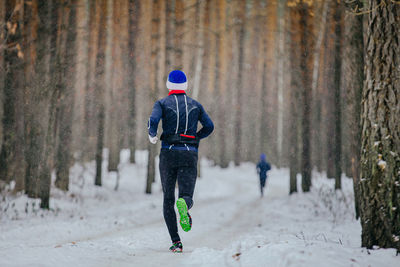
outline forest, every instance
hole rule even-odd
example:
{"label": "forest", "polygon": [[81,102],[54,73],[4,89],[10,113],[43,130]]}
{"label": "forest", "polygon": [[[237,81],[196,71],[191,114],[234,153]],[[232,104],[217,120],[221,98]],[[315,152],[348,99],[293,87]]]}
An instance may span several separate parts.
{"label": "forest", "polygon": [[[323,173],[334,182],[334,191],[339,192],[345,179],[351,178],[353,183],[355,215],[361,224],[361,247],[400,248],[400,2],[396,0],[41,0],[0,0],[0,197],[8,194],[5,189],[12,185],[11,195],[24,194],[30,198],[39,199],[41,209],[52,209],[52,187],[69,192],[71,167],[76,163],[95,162],[94,185],[101,187],[109,172],[118,176],[114,190],[118,190],[121,150],[130,150],[129,163],[136,164],[136,151],[148,151],[145,183],[136,185],[143,194],[152,194],[158,166],[157,161],[160,145],[154,146],[148,142],[147,122],[154,102],[168,94],[165,84],[169,72],[176,69],[184,70],[188,78],[188,96],[200,101],[214,122],[215,131],[199,148],[199,158],[206,158],[222,169],[250,162],[256,163],[260,154],[265,153],[270,163],[277,169],[289,169],[287,194],[306,193],[313,187],[313,172]],[[107,169],[101,168],[106,159]]]}

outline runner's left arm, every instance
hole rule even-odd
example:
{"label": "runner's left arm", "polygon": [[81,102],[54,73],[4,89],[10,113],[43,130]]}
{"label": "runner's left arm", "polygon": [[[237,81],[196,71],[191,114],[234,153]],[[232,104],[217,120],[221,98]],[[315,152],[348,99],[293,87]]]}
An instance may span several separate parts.
{"label": "runner's left arm", "polygon": [[162,110],[161,103],[158,101],[154,104],[152,112],[148,121],[148,132],[149,136],[153,137],[157,135],[157,131],[159,122],[162,117]]}

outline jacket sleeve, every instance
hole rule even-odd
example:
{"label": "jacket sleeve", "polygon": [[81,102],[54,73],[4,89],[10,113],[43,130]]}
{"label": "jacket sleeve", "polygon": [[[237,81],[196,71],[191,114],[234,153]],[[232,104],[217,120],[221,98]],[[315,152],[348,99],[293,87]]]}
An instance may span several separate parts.
{"label": "jacket sleeve", "polygon": [[162,117],[162,110],[161,103],[158,101],[154,104],[152,112],[148,121],[148,134],[152,137],[156,136],[159,122]]}
{"label": "jacket sleeve", "polygon": [[269,163],[267,163],[266,170],[267,171],[271,170],[271,167]]}
{"label": "jacket sleeve", "polygon": [[203,127],[197,132],[197,137],[200,139],[202,139],[210,135],[214,129],[214,125],[212,121],[204,109],[200,103],[200,113],[199,120]]}

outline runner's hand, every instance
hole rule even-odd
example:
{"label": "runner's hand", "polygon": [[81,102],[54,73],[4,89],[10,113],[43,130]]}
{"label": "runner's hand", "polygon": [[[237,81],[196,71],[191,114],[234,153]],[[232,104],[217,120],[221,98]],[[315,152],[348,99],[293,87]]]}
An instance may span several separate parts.
{"label": "runner's hand", "polygon": [[157,136],[151,137],[149,134],[149,140],[152,144],[156,144],[158,140],[158,137]]}

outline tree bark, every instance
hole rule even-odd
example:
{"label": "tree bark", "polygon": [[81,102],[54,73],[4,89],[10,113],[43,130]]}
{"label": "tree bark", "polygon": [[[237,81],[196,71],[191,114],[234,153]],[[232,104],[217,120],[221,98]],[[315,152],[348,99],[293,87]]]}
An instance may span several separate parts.
{"label": "tree bark", "polygon": [[234,142],[235,146],[234,153],[234,162],[237,167],[241,163],[242,148],[241,143],[242,135],[242,117],[243,99],[243,95],[242,93],[244,89],[243,86],[244,59],[244,44],[245,38],[246,16],[246,2],[248,2],[244,0],[237,2],[235,12],[235,16],[237,20],[236,31],[237,40],[239,44],[238,51],[238,70],[236,90],[236,95],[235,118],[235,131]]}
{"label": "tree bark", "polygon": [[60,190],[68,191],[69,185],[69,172],[72,162],[72,153],[71,149],[72,137],[72,124],[74,100],[74,90],[72,89],[75,79],[75,68],[76,42],[75,38],[77,30],[76,27],[76,10],[77,0],[71,0],[68,4],[69,13],[67,27],[66,26],[65,54],[64,66],[60,69],[62,82],[62,86],[59,100],[60,108],[60,115],[58,135],[58,143],[56,165],[56,179],[55,184]]}
{"label": "tree bark", "polygon": [[300,66],[300,50],[298,44],[301,40],[300,22],[300,15],[298,6],[289,7],[288,19],[290,43],[289,47],[290,67],[290,92],[289,96],[290,100],[289,113],[289,134],[288,132],[289,150],[288,152],[289,156],[290,180],[289,187],[289,194],[297,192],[297,174],[299,171],[300,164],[299,149],[300,141],[299,134],[300,130],[299,119],[298,117],[301,110],[299,100],[301,96],[300,91],[301,93]]}
{"label": "tree bark", "polygon": [[[153,0],[152,5],[152,14],[151,37],[151,77],[152,83],[150,93],[150,100],[154,102],[157,100],[157,96],[159,80],[159,69],[158,58],[160,47],[159,49],[160,29],[160,0]],[[152,190],[151,186],[154,180],[155,182],[155,166],[156,150],[156,146],[148,142],[148,154],[147,177],[146,187],[145,194],[151,194]]]}
{"label": "tree bark", "polygon": [[[4,81],[5,73],[4,56],[4,52],[5,48],[4,44],[6,35],[5,29],[4,27],[0,27],[0,150],[1,150],[3,139],[3,124],[1,123],[3,120],[3,116],[4,94]],[[5,20],[5,1],[1,1],[0,4],[0,24],[6,23]]]}
{"label": "tree bark", "polygon": [[15,1],[10,0],[5,2],[6,10],[6,17],[9,23],[6,34],[7,38],[4,54],[5,74],[4,80],[3,125],[3,139],[0,157],[0,178],[6,182],[16,180],[16,191],[24,190],[25,186],[25,180],[24,133],[24,63],[23,45],[24,9],[23,1],[19,0]]}
{"label": "tree bark", "polygon": [[301,51],[300,64],[303,94],[303,102],[302,135],[302,189],[304,193],[310,191],[311,183],[311,110],[312,101],[311,88],[311,68],[313,60],[313,56],[312,53],[314,44],[313,37],[311,34],[313,26],[310,13],[313,7],[301,0],[299,9],[300,15],[300,35],[301,33],[300,46]]}
{"label": "tree bark", "polygon": [[[174,37],[175,45],[174,50],[175,54],[174,65],[174,69],[182,69],[183,67],[183,44],[182,40],[184,39],[184,4],[183,0],[175,0],[175,32]],[[166,37],[169,38],[169,36]]]}
{"label": "tree bark", "polygon": [[204,24],[205,3],[203,2],[198,2],[197,5],[198,5],[197,9],[196,22],[196,28],[198,29],[197,36],[196,60],[195,63],[194,75],[193,80],[194,80],[193,85],[192,97],[195,99],[199,98],[201,73],[203,72],[203,60],[205,56],[204,49],[204,35],[205,37],[204,31],[206,31],[200,27]]}
{"label": "tree bark", "polygon": [[140,15],[140,0],[129,0],[129,39],[128,43],[129,55],[129,64],[130,74],[128,78],[129,90],[129,117],[128,121],[129,133],[130,162],[131,163],[135,163],[136,139],[136,90],[135,77],[137,56],[136,51],[136,46],[138,31],[138,26]]}
{"label": "tree bark", "polygon": [[48,73],[46,80],[49,87],[49,94],[48,117],[46,125],[45,123],[46,131],[43,155],[43,160],[46,164],[40,165],[38,182],[34,186],[38,189],[32,193],[38,193],[32,197],[40,197],[41,201],[40,207],[44,209],[49,209],[51,182],[51,171],[54,165],[54,153],[57,119],[57,102],[59,95],[58,76],[56,75],[60,65],[60,61],[62,58],[60,54],[61,52],[60,46],[57,41],[58,41],[62,30],[59,13],[60,13],[61,4],[56,1],[49,1],[49,12],[50,16],[49,31],[50,36],[48,42],[49,48],[54,48],[49,50],[49,59],[46,68],[46,73]]}
{"label": "tree bark", "polygon": [[312,116],[312,121],[313,125],[312,130],[312,137],[313,141],[312,150],[312,158],[313,166],[316,167],[318,171],[322,172],[322,134],[321,134],[323,127],[322,127],[321,104],[322,95],[319,90],[320,84],[321,69],[325,67],[323,64],[323,59],[325,48],[323,45],[324,36],[326,36],[326,28],[328,13],[329,7],[330,9],[330,4],[328,0],[323,0],[322,5],[322,13],[320,18],[320,22],[318,32],[316,39],[314,54],[313,72],[312,81],[312,97],[313,101]]}
{"label": "tree bark", "polygon": [[99,3],[100,20],[99,24],[98,37],[98,49],[96,59],[96,63],[95,74],[96,72],[95,86],[97,103],[97,115],[98,119],[97,132],[96,163],[95,185],[100,186],[102,185],[102,156],[104,144],[105,115],[104,82],[105,63],[106,29],[107,2],[106,0],[100,0]]}
{"label": "tree bark", "polygon": [[51,39],[52,12],[53,4],[51,1],[32,1],[32,12],[36,14],[34,23],[37,27],[34,34],[37,36],[35,43],[35,53],[36,57],[33,59],[33,75],[30,88],[25,101],[26,112],[25,133],[26,140],[25,147],[26,168],[25,179],[25,193],[30,197],[38,198],[39,194],[39,190],[40,180],[49,181],[50,174],[49,161],[47,157],[47,138],[49,126],[49,112],[50,96],[52,91],[49,85],[50,83],[48,66],[51,62],[50,59],[51,55],[50,51]]}
{"label": "tree bark", "polygon": [[334,100],[335,118],[335,144],[334,148],[335,152],[335,189],[341,189],[341,176],[342,172],[341,163],[341,151],[342,141],[341,137],[342,135],[341,126],[342,122],[341,113],[341,84],[342,54],[341,55],[342,47],[342,16],[343,10],[340,2],[334,0],[334,9],[335,37],[334,62],[334,86],[335,96]]}
{"label": "tree bark", "polygon": [[121,63],[122,59],[121,52],[121,47],[123,31],[122,26],[121,28],[122,19],[118,17],[121,13],[121,2],[107,0],[107,13],[106,17],[107,21],[106,32],[105,61],[105,97],[106,112],[105,116],[107,132],[106,135],[106,144],[108,148],[108,172],[118,172],[118,167],[120,160],[120,134],[119,119],[121,112],[121,105],[119,101],[119,94],[121,94],[122,90],[119,76],[123,68]]}
{"label": "tree bark", "polygon": [[360,189],[359,193],[360,201],[360,212],[362,231],[362,245],[370,249],[375,245],[386,248],[391,247],[400,251],[400,130],[400,92],[400,71],[398,67],[400,63],[400,44],[399,40],[400,26],[400,6],[392,1],[369,0],[369,7],[367,35],[365,69],[365,79],[362,97],[362,110],[361,115],[362,133]]}
{"label": "tree bark", "polygon": [[347,29],[346,37],[345,54],[344,58],[346,62],[345,73],[345,84],[347,95],[347,122],[346,126],[348,129],[350,149],[349,149],[353,181],[356,217],[358,220],[359,216],[359,194],[358,189],[360,170],[360,163],[361,131],[360,127],[361,99],[364,76],[364,53],[363,30],[363,16],[358,16],[348,12],[345,22],[345,29]]}

